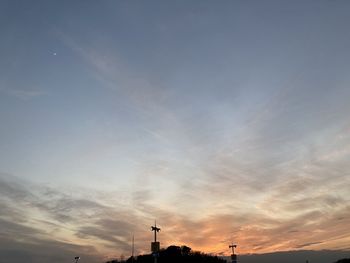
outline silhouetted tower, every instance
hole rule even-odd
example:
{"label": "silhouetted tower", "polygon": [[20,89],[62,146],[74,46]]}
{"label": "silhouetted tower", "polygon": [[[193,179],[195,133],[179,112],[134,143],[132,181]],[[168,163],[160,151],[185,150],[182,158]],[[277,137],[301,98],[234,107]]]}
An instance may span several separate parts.
{"label": "silhouetted tower", "polygon": [[154,231],[154,242],[151,243],[151,248],[152,254],[154,258],[154,262],[157,263],[157,259],[159,255],[160,246],[160,242],[157,242],[157,231],[158,233],[161,229],[156,226],[156,220],[154,226],[151,226],[151,231]]}
{"label": "silhouetted tower", "polygon": [[237,254],[236,256],[234,249],[238,246],[234,244],[230,245],[229,244],[229,248],[230,248],[232,249],[231,260],[232,263],[237,263]]}
{"label": "silhouetted tower", "polygon": [[132,251],[131,255],[132,253],[131,258],[131,262],[133,263],[134,261],[134,234],[132,237]]}

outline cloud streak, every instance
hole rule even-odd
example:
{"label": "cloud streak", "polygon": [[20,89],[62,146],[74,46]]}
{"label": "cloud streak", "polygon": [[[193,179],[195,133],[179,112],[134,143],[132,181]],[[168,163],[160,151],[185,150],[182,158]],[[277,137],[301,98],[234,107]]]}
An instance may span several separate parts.
{"label": "cloud streak", "polygon": [[[333,200],[326,196],[320,200],[305,201],[305,208],[296,207],[301,211],[298,216],[282,217],[278,215],[265,214],[263,209],[253,210],[248,213],[243,213],[239,210],[227,212],[223,214],[217,213],[205,216],[197,220],[186,214],[175,214],[171,211],[158,208],[147,201],[147,193],[140,192],[146,199],[134,198],[134,208],[123,208],[119,209],[117,200],[113,206],[107,205],[109,198],[92,201],[86,197],[70,195],[68,199],[66,193],[37,185],[29,185],[14,177],[2,175],[0,186],[9,191],[1,191],[1,204],[3,212],[0,219],[1,231],[1,241],[8,244],[2,251],[10,258],[16,259],[16,253],[10,256],[10,245],[14,245],[12,252],[24,245],[23,253],[28,253],[26,249],[33,249],[33,262],[41,257],[50,258],[47,252],[41,254],[41,245],[48,246],[48,251],[57,246],[71,256],[73,252],[83,254],[93,262],[98,259],[117,257],[121,254],[127,255],[130,250],[130,235],[135,234],[137,253],[148,253],[148,244],[152,237],[148,227],[156,217],[163,230],[159,237],[164,246],[175,244],[186,244],[197,250],[225,254],[227,243],[234,241],[240,244],[240,253],[258,253],[285,250],[304,249],[322,249],[328,247],[340,248],[337,241],[346,240],[348,236],[347,222],[350,217],[350,206],[341,199]],[[292,208],[281,206],[278,211],[295,209],[292,202]],[[314,203],[321,204],[325,202],[326,206],[322,209],[323,205],[315,207]],[[11,207],[13,201],[17,203],[16,209]],[[52,259],[57,255],[53,252]],[[292,183],[291,190],[296,185]],[[342,204],[337,206],[334,202]],[[275,207],[276,203],[269,206]],[[46,195],[45,199],[41,198]]]}

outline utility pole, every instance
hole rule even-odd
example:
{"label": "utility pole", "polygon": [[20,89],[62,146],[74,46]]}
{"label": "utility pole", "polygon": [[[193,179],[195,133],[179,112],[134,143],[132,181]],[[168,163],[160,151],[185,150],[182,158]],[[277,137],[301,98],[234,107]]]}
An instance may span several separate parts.
{"label": "utility pole", "polygon": [[157,231],[158,233],[161,229],[156,226],[156,220],[154,226],[151,226],[151,231],[154,231],[154,242],[151,243],[151,250],[154,257],[154,263],[157,263],[157,259],[159,255],[160,246],[160,242],[157,242]]}
{"label": "utility pole", "polygon": [[232,249],[232,251],[231,257],[232,263],[237,263],[237,255],[235,253],[235,248],[238,246],[232,243],[232,245],[228,245],[230,246],[228,247]]}

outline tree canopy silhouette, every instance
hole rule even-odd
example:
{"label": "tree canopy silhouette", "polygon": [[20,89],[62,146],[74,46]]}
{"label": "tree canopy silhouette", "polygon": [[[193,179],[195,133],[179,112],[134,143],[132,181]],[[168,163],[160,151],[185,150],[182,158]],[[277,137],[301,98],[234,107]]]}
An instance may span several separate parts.
{"label": "tree canopy silhouette", "polygon": [[345,259],[340,259],[334,263],[350,263],[350,258],[343,258]]}
{"label": "tree canopy silhouette", "polygon": [[[196,252],[198,251],[193,252],[191,248],[187,246],[176,246],[172,245],[165,249],[160,250],[158,259],[158,263],[226,263],[226,260],[223,259],[216,256],[209,255],[201,252]],[[154,259],[152,254],[148,254],[144,255],[140,255],[132,260],[132,257],[126,260],[126,263],[133,263],[131,262],[138,263],[153,263]],[[118,263],[121,261],[116,260],[112,260],[105,263]]]}

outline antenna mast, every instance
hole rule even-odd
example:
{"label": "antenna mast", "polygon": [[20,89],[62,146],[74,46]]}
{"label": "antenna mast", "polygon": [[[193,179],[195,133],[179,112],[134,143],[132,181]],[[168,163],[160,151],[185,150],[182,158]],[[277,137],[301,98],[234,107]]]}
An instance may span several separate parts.
{"label": "antenna mast", "polygon": [[157,259],[159,255],[160,246],[160,242],[157,242],[157,231],[158,233],[161,229],[156,226],[156,220],[154,226],[151,226],[151,231],[154,231],[154,242],[151,242],[151,250],[154,257],[154,263],[157,263]]}
{"label": "antenna mast", "polygon": [[156,238],[157,236],[157,232],[161,231],[159,230],[161,229],[156,226],[156,220],[155,222],[155,226],[151,226],[151,231],[154,231],[154,242],[157,242]]}
{"label": "antenna mast", "polygon": [[238,245],[231,243],[233,244],[229,245],[229,248],[233,249],[232,250],[231,259],[232,261],[230,262],[234,263],[237,263],[237,255],[235,253],[235,249],[237,246]]}
{"label": "antenna mast", "polygon": [[134,262],[134,234],[132,237],[132,258],[131,259],[132,263]]}

